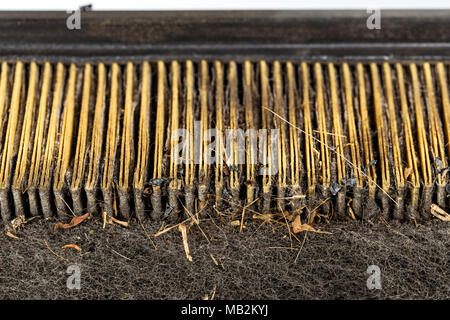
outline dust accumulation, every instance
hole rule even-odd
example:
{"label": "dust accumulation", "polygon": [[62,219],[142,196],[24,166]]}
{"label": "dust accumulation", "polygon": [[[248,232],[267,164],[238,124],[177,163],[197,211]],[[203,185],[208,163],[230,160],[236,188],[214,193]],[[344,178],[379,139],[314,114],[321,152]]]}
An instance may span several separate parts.
{"label": "dust accumulation", "polygon": [[[135,222],[126,227],[110,223],[103,229],[102,220],[90,219],[73,228],[54,230],[55,222],[36,219],[24,225],[12,238],[2,232],[0,239],[0,299],[233,299],[450,299],[449,268],[450,229],[448,223],[432,221],[423,225],[387,223],[369,224],[362,222],[337,222],[314,225],[316,229],[327,233],[303,231],[290,238],[286,226],[252,221],[240,232],[238,227],[208,219],[201,222],[200,228],[195,224],[187,228],[187,239],[192,262],[188,261],[180,230],[175,228],[155,237],[161,226],[146,222],[142,224]],[[66,268],[74,264],[81,268],[81,290],[68,290]],[[367,286],[367,267],[376,264],[381,270],[381,289],[369,290]]]}

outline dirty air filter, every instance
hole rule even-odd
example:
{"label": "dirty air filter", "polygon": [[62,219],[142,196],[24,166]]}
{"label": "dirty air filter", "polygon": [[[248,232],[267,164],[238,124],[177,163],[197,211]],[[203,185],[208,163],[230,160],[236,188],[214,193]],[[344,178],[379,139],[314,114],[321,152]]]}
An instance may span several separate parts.
{"label": "dirty air filter", "polygon": [[[107,13],[81,12],[81,30],[66,30],[65,13],[0,13],[0,53],[2,57],[0,80],[0,210],[4,222],[21,215],[66,216],[67,212],[118,215],[125,219],[150,217],[155,219],[212,214],[223,210],[240,211],[244,207],[261,212],[284,211],[303,213],[320,212],[342,218],[362,218],[429,219],[432,206],[447,209],[450,115],[448,83],[448,37],[441,31],[448,28],[450,12],[385,12],[381,30],[367,30],[367,15],[354,12],[167,13]],[[420,27],[421,33],[415,36],[401,27]]]}

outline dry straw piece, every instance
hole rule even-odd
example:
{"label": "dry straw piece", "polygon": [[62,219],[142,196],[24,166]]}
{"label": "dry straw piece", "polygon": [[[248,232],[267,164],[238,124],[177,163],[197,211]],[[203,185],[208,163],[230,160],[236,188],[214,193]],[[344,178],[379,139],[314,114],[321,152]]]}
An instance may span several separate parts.
{"label": "dry straw piece", "polygon": [[147,218],[177,220],[208,215],[227,210],[237,214],[247,211],[265,214],[285,211],[304,214],[303,221],[309,221],[318,215],[347,219],[372,219],[380,217],[404,220],[443,218],[449,207],[448,159],[450,151],[450,107],[448,87],[448,65],[441,63],[333,63],[277,61],[161,61],[85,64],[2,62],[0,73],[0,207],[2,219],[7,222],[17,217],[42,215],[66,217],[69,212],[78,216],[87,212],[128,221],[134,216],[141,220]]}

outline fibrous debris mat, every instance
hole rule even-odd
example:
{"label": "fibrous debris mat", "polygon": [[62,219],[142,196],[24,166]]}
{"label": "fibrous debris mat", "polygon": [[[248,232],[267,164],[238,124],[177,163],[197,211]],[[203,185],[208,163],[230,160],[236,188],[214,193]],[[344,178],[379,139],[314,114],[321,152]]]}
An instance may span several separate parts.
{"label": "fibrous debris mat", "polygon": [[[215,290],[215,299],[448,299],[450,295],[449,281],[450,275],[449,261],[450,231],[448,224],[430,222],[417,227],[410,224],[382,224],[371,226],[361,222],[337,222],[315,226],[328,232],[327,234],[308,232],[303,245],[295,240],[291,245],[285,226],[272,224],[249,223],[241,233],[237,226],[221,225],[213,221],[203,221],[202,228],[209,240],[193,225],[187,233],[192,261],[186,259],[180,233],[176,229],[153,238],[159,228],[148,222],[143,223],[146,232],[136,223],[130,227],[108,226],[103,230],[101,221],[90,220],[70,229],[53,231],[54,222],[35,220],[26,224],[18,234],[19,239],[10,238],[1,233],[0,238],[0,299],[201,299]],[[65,272],[70,264],[80,266],[81,290],[67,290],[66,282],[69,275]],[[369,265],[378,265],[381,272],[381,290],[368,290],[367,285]],[[62,247],[69,244],[76,244],[82,251]],[[150,234],[157,248],[147,239]],[[304,233],[299,233],[300,241],[304,240]]]}

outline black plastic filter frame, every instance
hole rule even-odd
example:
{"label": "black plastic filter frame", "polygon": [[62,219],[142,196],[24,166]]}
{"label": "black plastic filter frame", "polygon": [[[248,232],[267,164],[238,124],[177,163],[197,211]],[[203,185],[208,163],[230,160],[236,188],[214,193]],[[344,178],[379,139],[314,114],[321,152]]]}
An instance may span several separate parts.
{"label": "black plastic filter frame", "polygon": [[61,12],[0,12],[0,59],[9,61],[22,60],[75,62],[100,61],[126,61],[188,59],[252,60],[335,61],[385,61],[450,60],[450,10],[408,11],[380,11],[381,29],[368,29],[367,20],[371,13],[360,11],[159,11],[122,12],[80,11],[80,29],[68,30],[66,23],[71,13]]}

